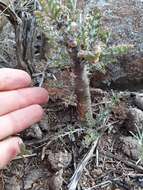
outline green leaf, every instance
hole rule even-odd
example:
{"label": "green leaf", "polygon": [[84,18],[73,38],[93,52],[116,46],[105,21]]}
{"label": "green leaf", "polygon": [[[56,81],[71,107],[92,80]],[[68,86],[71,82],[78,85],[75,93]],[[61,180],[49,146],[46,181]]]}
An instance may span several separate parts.
{"label": "green leaf", "polygon": [[26,155],[31,153],[28,149],[27,151],[25,144],[21,143],[23,144],[18,145],[20,146],[20,151],[21,151],[19,155],[20,156]]}

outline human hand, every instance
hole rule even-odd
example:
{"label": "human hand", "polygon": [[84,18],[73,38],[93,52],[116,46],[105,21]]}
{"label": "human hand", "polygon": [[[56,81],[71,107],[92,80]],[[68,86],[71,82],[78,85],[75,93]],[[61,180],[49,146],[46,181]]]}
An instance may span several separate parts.
{"label": "human hand", "polygon": [[20,144],[22,144],[22,140],[18,137],[9,137],[18,133],[27,128],[41,119],[43,114],[43,110],[41,106],[40,105],[47,102],[48,100],[48,94],[46,90],[42,88],[34,87],[29,87],[31,83],[31,79],[29,75],[25,72],[20,70],[2,68],[4,69],[0,69],[0,169],[7,165],[16,155],[20,153]]}

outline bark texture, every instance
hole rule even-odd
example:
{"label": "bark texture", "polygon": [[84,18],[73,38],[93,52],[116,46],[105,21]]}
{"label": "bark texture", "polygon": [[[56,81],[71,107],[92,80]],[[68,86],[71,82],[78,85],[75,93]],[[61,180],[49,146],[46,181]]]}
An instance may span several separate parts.
{"label": "bark texture", "polygon": [[77,97],[77,106],[79,114],[81,120],[87,120],[92,118],[91,100],[90,94],[89,83],[89,82],[87,74],[87,66],[79,63],[75,63],[74,66],[75,82],[75,93]]}
{"label": "bark texture", "polygon": [[75,92],[77,100],[77,108],[79,115],[80,121],[85,121],[89,126],[89,122],[92,121],[93,121],[92,111],[91,102],[90,90],[89,86],[88,73],[86,64],[80,60],[77,55],[78,55],[78,48],[76,47],[74,48],[72,48],[69,52],[71,58],[73,63],[73,70],[75,77]]}

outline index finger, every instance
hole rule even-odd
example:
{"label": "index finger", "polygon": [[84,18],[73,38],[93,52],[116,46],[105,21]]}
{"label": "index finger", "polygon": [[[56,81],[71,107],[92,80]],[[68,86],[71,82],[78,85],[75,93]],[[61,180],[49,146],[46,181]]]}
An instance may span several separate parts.
{"label": "index finger", "polygon": [[7,90],[13,90],[21,88],[28,87],[31,83],[31,78],[25,71],[16,69],[5,68],[1,68],[0,71],[0,91]]}

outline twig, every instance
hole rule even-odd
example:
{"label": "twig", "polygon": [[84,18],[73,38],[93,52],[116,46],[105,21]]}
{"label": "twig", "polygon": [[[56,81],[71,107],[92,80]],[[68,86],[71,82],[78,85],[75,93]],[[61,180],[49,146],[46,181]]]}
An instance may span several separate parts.
{"label": "twig", "polygon": [[100,150],[96,149],[96,167],[99,167],[99,151]]}
{"label": "twig", "polygon": [[94,150],[96,149],[99,139],[99,136],[93,143],[91,148],[90,150],[84,157],[81,161],[73,175],[70,180],[70,182],[68,186],[68,190],[76,190],[77,186],[83,171],[86,166],[91,158],[93,157]]}
{"label": "twig", "polygon": [[115,159],[123,163],[129,167],[130,167],[138,171],[139,172],[143,173],[143,167],[141,166],[139,166],[130,161],[122,160],[124,159],[119,158],[119,156],[116,156],[109,152],[103,151],[99,153],[101,154],[108,157]]}
{"label": "twig", "polygon": [[14,28],[19,24],[20,20],[17,16],[10,8],[11,7],[9,7],[4,3],[0,1],[0,12],[1,10],[3,14],[4,12],[4,14],[8,19],[10,21]]}
{"label": "twig", "polygon": [[84,130],[83,128],[78,128],[80,129],[76,129],[73,131],[69,131],[62,134],[57,135],[59,136],[53,135],[55,136],[50,138],[49,136],[44,138],[43,139],[38,141],[32,142],[28,143],[30,142],[25,143],[28,145],[34,145],[42,143],[47,143],[45,142],[49,141],[48,144],[49,145],[54,141],[60,138],[62,138],[71,134],[75,134],[74,133],[85,131]]}
{"label": "twig", "polygon": [[76,130],[68,132],[65,133],[53,138],[54,139],[52,139],[46,144],[44,146],[42,150],[42,154],[41,159],[42,161],[45,157],[45,152],[47,148],[51,143],[59,138],[62,138],[68,135],[70,135],[80,131],[83,131],[85,129],[79,129],[81,130],[77,129]]}
{"label": "twig", "polygon": [[128,173],[130,174],[125,174],[123,175],[129,176],[133,178],[138,177],[143,177],[143,174],[139,173],[140,174],[136,174]]}
{"label": "twig", "polygon": [[22,44],[21,46],[22,42],[22,20],[17,16],[13,10],[4,3],[0,1],[0,11],[2,11],[8,19],[12,25],[15,31],[15,38],[16,44],[16,48],[17,64],[18,62],[17,68],[27,70],[28,72],[27,65],[23,62],[22,57]]}
{"label": "twig", "polygon": [[13,161],[18,160],[25,158],[29,158],[37,156],[37,154],[35,153],[33,154],[20,156],[17,156],[17,157],[13,159]]}
{"label": "twig", "polygon": [[99,187],[104,186],[104,187],[112,183],[110,180],[106,180],[108,181],[105,181],[96,185],[92,187],[88,188],[85,189],[84,187],[83,190],[92,190]]}

